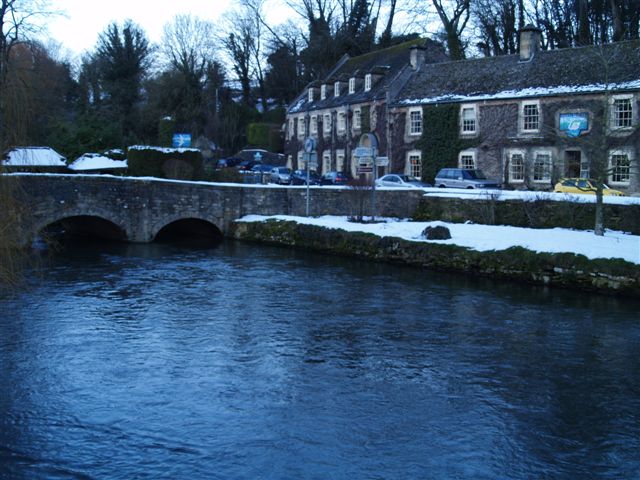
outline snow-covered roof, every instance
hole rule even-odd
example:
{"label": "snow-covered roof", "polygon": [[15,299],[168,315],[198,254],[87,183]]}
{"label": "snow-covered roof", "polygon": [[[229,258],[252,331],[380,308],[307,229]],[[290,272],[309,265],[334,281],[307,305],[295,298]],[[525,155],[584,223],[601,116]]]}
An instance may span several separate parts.
{"label": "snow-covered roof", "polygon": [[447,62],[436,64],[425,64],[404,86],[397,97],[396,103],[403,105],[414,105],[434,103],[446,103],[502,99],[597,93],[608,91],[636,91],[640,89],[640,41],[628,41],[605,45],[542,51],[538,51],[531,60],[521,61],[518,54]]}
{"label": "snow-covered roof", "polygon": [[122,169],[127,168],[127,160],[118,161],[120,160],[114,160],[103,155],[95,153],[85,153],[68,166],[71,170],[80,171],[115,169]]}
{"label": "snow-covered roof", "polygon": [[58,153],[50,147],[19,147],[9,151],[1,163],[5,166],[22,167],[28,166],[35,167],[66,167],[66,158]]}
{"label": "snow-covered roof", "polygon": [[199,152],[199,150],[195,148],[178,148],[164,147],[144,145],[135,145],[127,148],[130,150],[154,150],[163,153],[176,153],[174,152],[181,153],[191,151],[195,152]]}

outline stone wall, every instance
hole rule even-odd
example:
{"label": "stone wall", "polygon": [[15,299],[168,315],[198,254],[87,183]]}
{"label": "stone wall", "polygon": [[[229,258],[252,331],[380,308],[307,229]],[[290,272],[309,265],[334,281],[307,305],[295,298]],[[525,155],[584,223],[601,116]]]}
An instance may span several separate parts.
{"label": "stone wall", "polygon": [[[576,229],[593,230],[595,221],[595,204],[589,203],[548,201],[542,200],[527,202],[519,200],[499,201],[489,198],[485,200],[468,200],[460,198],[432,197],[426,196],[421,199],[413,217],[414,220],[425,221],[433,221],[438,220],[457,223],[469,221],[474,223],[504,225],[534,228],[553,228],[560,227]],[[611,229],[640,235],[640,205],[618,205],[604,204],[605,227]]]}
{"label": "stone wall", "polygon": [[409,241],[398,238],[376,236],[371,234],[351,232],[281,221],[270,221],[257,223],[236,222],[229,233],[236,239],[266,243],[356,257],[377,261],[397,263],[438,270],[464,272],[499,279],[513,280],[548,286],[557,286],[604,293],[637,297],[640,293],[640,266],[620,260],[590,260],[583,256],[566,253],[559,254],[537,253],[518,247],[500,251],[480,252],[453,245]]}

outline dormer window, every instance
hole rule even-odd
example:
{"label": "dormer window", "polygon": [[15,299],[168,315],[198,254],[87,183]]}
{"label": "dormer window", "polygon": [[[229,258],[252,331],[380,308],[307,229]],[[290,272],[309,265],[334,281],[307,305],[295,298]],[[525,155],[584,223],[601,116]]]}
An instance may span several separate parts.
{"label": "dormer window", "polygon": [[324,84],[322,85],[321,86],[321,91],[320,96],[321,100],[324,100],[326,97],[326,85]]}
{"label": "dormer window", "polygon": [[338,97],[340,94],[340,82],[335,82],[334,85],[334,97]]}
{"label": "dormer window", "polygon": [[350,78],[349,81],[349,94],[354,94],[355,92],[355,85],[356,81],[355,78]]}
{"label": "dormer window", "polygon": [[372,75],[371,74],[367,74],[365,77],[365,81],[364,90],[365,92],[371,90],[372,79]]}
{"label": "dormer window", "polygon": [[308,100],[309,102],[313,102],[314,100],[314,95],[313,88],[309,88],[308,93]]}

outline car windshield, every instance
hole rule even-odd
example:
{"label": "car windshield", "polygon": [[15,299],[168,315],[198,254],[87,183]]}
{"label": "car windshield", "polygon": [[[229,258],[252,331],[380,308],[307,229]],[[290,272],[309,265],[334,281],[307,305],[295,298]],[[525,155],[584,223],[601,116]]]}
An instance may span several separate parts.
{"label": "car windshield", "polygon": [[463,170],[463,177],[466,179],[471,179],[482,180],[486,179],[486,178],[484,174],[481,170]]}

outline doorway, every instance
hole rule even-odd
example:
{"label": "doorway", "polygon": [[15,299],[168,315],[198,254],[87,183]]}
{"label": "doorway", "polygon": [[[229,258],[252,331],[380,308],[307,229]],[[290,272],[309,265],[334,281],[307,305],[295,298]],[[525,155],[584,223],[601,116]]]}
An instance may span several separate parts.
{"label": "doorway", "polygon": [[580,176],[581,170],[581,159],[582,155],[580,150],[565,150],[565,177],[571,178],[575,178]]}

